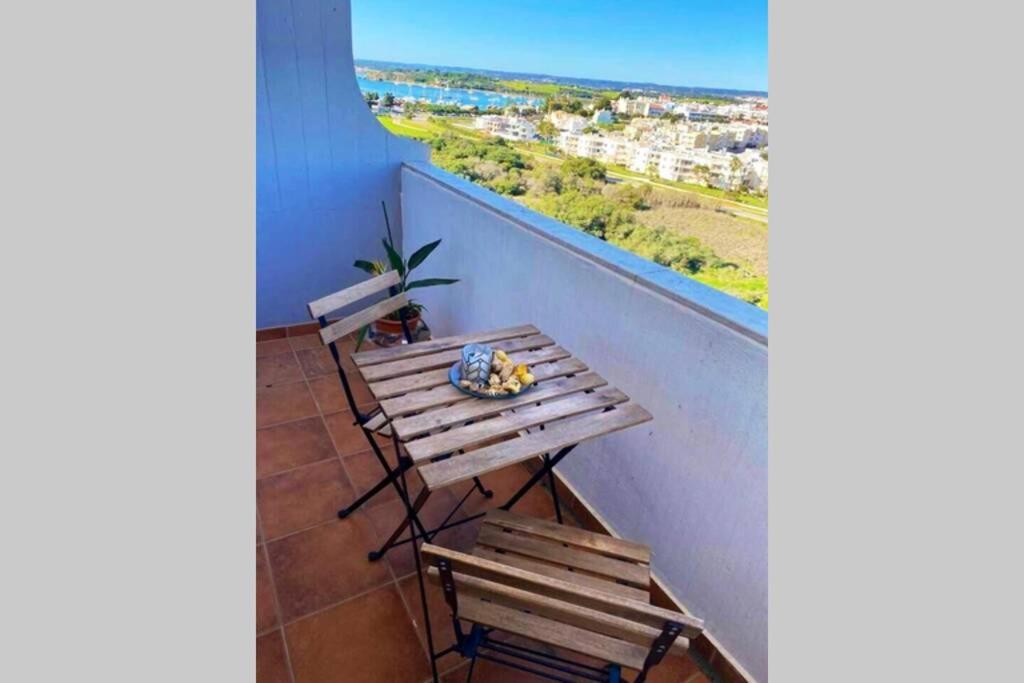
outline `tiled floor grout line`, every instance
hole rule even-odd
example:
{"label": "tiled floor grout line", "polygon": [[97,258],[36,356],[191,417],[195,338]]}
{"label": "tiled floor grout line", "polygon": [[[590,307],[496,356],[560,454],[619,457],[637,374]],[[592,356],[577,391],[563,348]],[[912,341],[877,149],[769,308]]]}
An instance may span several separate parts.
{"label": "tiled floor grout line", "polygon": [[[417,622],[413,608],[402,591],[401,582],[415,577],[415,570],[399,578],[390,562],[387,567],[387,580],[366,590],[293,619],[285,623],[270,563],[268,544],[337,521],[333,518],[271,539],[263,533],[261,517],[257,508],[257,523],[261,533],[264,557],[267,564],[278,616],[278,624],[285,650],[286,662],[291,680],[296,683],[284,628],[300,621],[317,615],[391,585],[397,592],[407,615],[419,641],[428,666],[430,665],[430,656],[425,638],[416,626]],[[346,408],[326,413],[312,390],[311,381],[331,376],[331,372],[309,378],[298,357],[298,351],[307,349],[296,349],[290,347],[290,351],[299,368],[304,383],[312,398],[316,409],[316,414],[259,427],[259,430],[318,417],[326,430],[344,474],[354,492],[359,493],[344,461],[346,457],[374,452],[372,447],[349,454],[342,455],[326,422],[326,416],[342,412],[352,412]],[[302,468],[330,461],[329,457],[322,460],[279,471],[262,478],[258,477],[257,481],[282,475]],[[446,675],[466,666],[469,662],[460,658],[449,667],[439,668],[439,675]],[[272,385],[297,384],[300,380],[294,380]],[[286,354],[284,352],[263,357]]]}
{"label": "tiled floor grout line", "polygon": [[[268,546],[271,540],[264,536],[262,545],[266,564],[277,611],[277,615],[280,627],[286,665],[291,683],[296,682],[286,635],[284,619],[273,573],[273,569],[270,560]],[[298,366],[304,383],[316,408],[322,424],[328,435],[336,455],[339,459],[343,473],[353,490],[355,489],[340,457],[338,449],[328,428],[318,401],[313,393],[304,369],[299,360],[296,349],[289,343],[289,348],[293,358]],[[259,509],[257,504],[257,515],[261,530],[263,527]]]}
{"label": "tiled floor grout line", "polygon": [[397,586],[393,585],[393,580],[390,578],[382,582],[358,593],[303,614],[285,623],[282,621],[282,627],[291,626],[310,617],[316,616],[330,610],[379,590],[390,586],[398,590]]}
{"label": "tiled floor grout line", "polygon": [[[257,476],[257,481],[261,481],[271,479],[283,475],[293,473],[301,469],[326,462],[337,456],[344,458],[354,457],[366,454],[373,454],[372,448],[342,455],[338,454],[332,439],[332,449],[335,450],[335,456],[328,456],[320,460],[302,464],[285,469],[280,470],[261,476]],[[382,446],[383,450],[392,446]]]}
{"label": "tiled floor grout line", "polygon": [[[285,647],[286,660],[292,683],[296,683],[287,646],[287,641],[284,630],[286,626],[290,625],[302,620],[334,608],[375,591],[386,587],[390,585],[398,594],[406,608],[407,616],[409,616],[409,612],[400,587],[389,564],[387,568],[387,572],[388,580],[367,590],[348,597],[340,601],[325,606],[317,610],[308,613],[286,623],[283,618],[283,612],[281,612],[276,587],[271,570],[271,580],[272,586],[275,596],[275,602],[278,608],[280,626]],[[328,435],[335,453],[344,474],[353,492],[357,492],[357,488],[344,463],[344,456],[342,456],[327,425],[324,413],[320,404],[309,385],[309,379],[299,363],[303,379],[317,409],[317,414],[320,418],[322,424]],[[273,539],[263,538],[263,542],[265,557],[269,569],[269,553],[266,547],[269,543],[314,528],[328,524],[336,520],[332,519],[292,533]],[[297,352],[293,347],[291,351],[297,363],[298,361]],[[365,451],[359,451],[351,455],[367,452],[372,452],[372,446]],[[412,619],[412,626],[419,639],[419,634],[417,629],[415,629],[415,621]],[[328,461],[331,458],[325,458],[322,462]],[[301,419],[307,419],[313,416],[309,416]]]}
{"label": "tiled floor grout line", "polygon": [[[421,636],[420,631],[416,626],[416,618],[402,590],[400,583],[392,566],[383,556],[379,561],[383,561],[387,563],[388,574],[393,585],[404,607],[408,618],[419,642],[428,666],[430,665],[430,654],[425,639]],[[333,436],[328,428],[328,433],[345,474],[348,479],[353,491],[357,491],[357,488],[352,477],[349,473],[337,446],[334,442]],[[323,417],[323,413],[319,404],[314,395],[314,402],[324,421],[324,427],[327,428],[326,420]],[[368,450],[373,453],[372,445]],[[305,377],[305,371],[299,365]],[[398,458],[399,454],[396,452],[394,457]],[[424,620],[428,619],[424,614]],[[427,627],[425,622],[424,628]],[[414,548],[416,543],[413,543]],[[312,391],[310,387],[311,395]],[[297,355],[296,360],[298,361]]]}
{"label": "tiled floor grout line", "polygon": [[[320,411],[319,404],[313,395],[314,404],[317,406],[317,414],[311,414],[300,417],[273,423],[257,427],[257,431],[294,423],[325,415]],[[346,407],[338,410],[326,412],[326,415],[333,415],[342,412],[352,412]],[[372,404],[366,403],[361,405],[357,404],[357,407],[365,407]],[[308,380],[303,380],[312,394],[312,390],[309,387]],[[286,384],[271,385],[273,386],[285,386]],[[292,384],[300,383],[297,381]]]}
{"label": "tiled floor grout line", "polygon": [[[264,560],[274,599],[274,603],[276,614],[277,626],[280,630],[280,635],[284,652],[287,671],[291,682],[295,683],[295,678],[292,668],[288,644],[284,628],[283,611],[280,604],[272,565],[270,561],[267,539],[263,538],[263,543],[260,544],[264,557]],[[262,524],[260,512],[257,504],[257,523],[259,528],[262,529]]]}
{"label": "tiled floor grout line", "polygon": [[[323,409],[309,385],[309,379],[306,375],[305,368],[304,370],[299,362],[300,368],[307,385],[307,388],[312,396],[324,428],[327,432],[336,456],[342,469],[344,475],[349,483],[351,490],[357,497],[360,495],[354,479],[347,469],[344,459],[337,444],[335,442],[334,437],[327,424]],[[391,568],[390,563],[387,563],[387,576],[389,577],[389,581],[378,586],[373,589],[374,590],[378,589],[390,584],[398,594],[404,605],[405,602],[402,593],[401,588],[398,583]],[[367,451],[373,452],[373,448],[369,443],[368,445]],[[296,355],[296,361],[299,363],[297,353],[293,348],[293,351]],[[370,525],[375,531],[375,526],[371,521]],[[413,621],[412,624],[415,632],[415,621]],[[408,617],[408,606],[406,605],[406,611]],[[350,405],[348,411],[348,412],[352,413]],[[356,453],[362,453],[366,451],[359,451]],[[380,561],[386,561],[383,557]],[[325,377],[330,375],[321,375]],[[333,411],[331,414],[336,414]],[[369,592],[367,590],[364,594]],[[417,638],[419,637],[417,631]],[[357,403],[357,409],[359,406]],[[352,597],[358,597],[357,595]],[[364,435],[365,440],[365,432]]]}

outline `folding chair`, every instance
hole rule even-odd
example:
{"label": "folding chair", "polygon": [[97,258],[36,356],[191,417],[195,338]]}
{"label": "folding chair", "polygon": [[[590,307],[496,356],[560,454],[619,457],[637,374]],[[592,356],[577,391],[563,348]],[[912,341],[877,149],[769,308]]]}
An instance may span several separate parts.
{"label": "folding chair", "polygon": [[[703,632],[702,620],[650,605],[650,549],[644,545],[499,510],[488,512],[471,555],[426,543],[420,549],[429,564],[429,580],[440,584],[451,613],[457,643],[434,657],[438,658],[452,650],[471,660],[467,681],[471,680],[477,657],[551,680],[569,682],[580,679],[613,683],[622,682],[622,668],[639,671],[633,683],[641,683],[668,652],[686,653],[690,640]],[[599,667],[524,645],[492,637],[497,631],[607,662]],[[463,623],[471,628],[466,634]]]}
{"label": "folding chair", "polygon": [[[347,335],[393,312],[398,311],[405,339],[409,344],[413,343],[412,335],[404,314],[404,307],[409,303],[406,292],[396,293],[400,278],[397,272],[389,271],[371,279],[321,298],[308,304],[309,314],[319,322],[321,340],[329,349],[336,366],[346,399],[353,416],[385,472],[385,476],[375,485],[351,504],[337,511],[338,517],[344,519],[391,484],[401,497],[406,498],[398,480],[403,471],[412,467],[412,459],[397,452],[398,466],[391,468],[373,434],[391,437],[390,425],[378,406],[368,413],[363,413],[356,404],[348,377],[343,365],[337,343]],[[331,323],[327,319],[327,314],[388,289],[389,298]],[[477,487],[485,496],[489,493],[480,483]],[[427,532],[416,520],[421,532]]]}

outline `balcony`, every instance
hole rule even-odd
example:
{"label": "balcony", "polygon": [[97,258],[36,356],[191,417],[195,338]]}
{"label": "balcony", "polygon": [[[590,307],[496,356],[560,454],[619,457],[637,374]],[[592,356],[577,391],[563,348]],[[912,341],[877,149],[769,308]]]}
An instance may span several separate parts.
{"label": "balcony", "polygon": [[[375,564],[365,560],[402,513],[394,494],[342,521],[333,512],[373,483],[377,467],[347,412],[333,365],[309,324],[304,303],[361,280],[351,261],[380,255],[380,201],[386,202],[405,253],[434,239],[444,240],[422,269],[423,277],[457,277],[460,284],[418,291],[434,334],[439,336],[527,322],[536,324],[650,411],[654,422],[582,445],[558,470],[567,495],[575,500],[569,522],[651,544],[660,597],[705,620],[709,636],[693,645],[694,657],[672,660],[655,670],[654,681],[767,680],[767,316],[765,312],[539,214],[430,165],[425,147],[390,135],[375,122],[357,90],[352,62],[348,2],[328,3],[312,12],[269,0],[258,1],[257,145],[257,331],[258,677],[260,681],[426,681],[430,676],[411,558],[403,546]],[[492,474],[486,482],[500,500],[529,476],[526,467]],[[517,511],[549,519],[553,514],[549,497],[535,488]],[[448,613],[438,593],[430,606],[435,634],[449,635]],[[440,544],[463,547],[474,535],[473,524],[437,537]],[[477,665],[474,681],[532,680]],[[426,518],[434,523],[451,507],[456,493],[431,500]],[[442,663],[446,681],[465,680],[465,669],[453,654]],[[491,502],[471,496],[468,513]]]}

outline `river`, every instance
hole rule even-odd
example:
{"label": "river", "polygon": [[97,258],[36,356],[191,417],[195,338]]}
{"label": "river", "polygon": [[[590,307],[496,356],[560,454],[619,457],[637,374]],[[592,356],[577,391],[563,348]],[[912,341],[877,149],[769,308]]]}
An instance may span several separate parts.
{"label": "river", "polygon": [[433,103],[467,105],[474,105],[484,109],[490,106],[503,107],[510,105],[540,105],[544,99],[512,95],[507,95],[492,91],[463,89],[459,88],[446,88],[421,84],[371,80],[357,76],[358,85],[362,92],[375,92],[381,95],[389,92],[399,99],[411,97],[418,101],[424,100]]}

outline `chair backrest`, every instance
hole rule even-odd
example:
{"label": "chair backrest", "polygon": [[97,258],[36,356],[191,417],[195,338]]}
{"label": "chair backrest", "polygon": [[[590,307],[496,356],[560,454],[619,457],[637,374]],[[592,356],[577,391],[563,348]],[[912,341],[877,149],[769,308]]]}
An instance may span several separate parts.
{"label": "chair backrest", "polygon": [[[686,652],[690,640],[703,632],[702,620],[678,612],[657,607],[641,600],[595,589],[586,584],[570,582],[482,557],[452,550],[426,543],[420,551],[431,565],[427,576],[441,585],[456,617],[562,646],[632,668],[645,670],[659,661],[666,648],[652,661],[647,660],[664,642],[674,652]],[[664,638],[667,629],[673,629],[678,636]],[[445,573],[451,577],[452,586],[445,586]]]}
{"label": "chair backrest", "polygon": [[[319,322],[321,328],[319,333],[323,343],[328,346],[336,366],[350,410],[360,423],[364,423],[370,418],[358,409],[336,344],[338,340],[372,322],[408,305],[408,298],[405,291],[331,323],[327,322],[327,314],[400,284],[400,277],[396,271],[388,271],[356,285],[339,291],[309,303],[307,307],[311,316]],[[412,343],[412,337],[403,318],[403,331],[408,342]]]}
{"label": "chair backrest", "polygon": [[[331,294],[308,304],[310,315],[324,323],[328,314],[350,304],[395,286],[400,282],[400,275],[395,271],[390,271],[353,286]],[[322,327],[319,333],[324,344],[330,344],[372,322],[408,305],[407,293],[403,292]]]}

